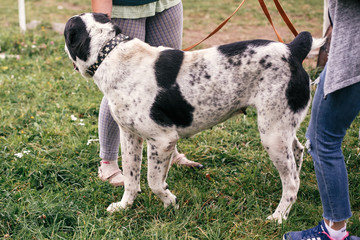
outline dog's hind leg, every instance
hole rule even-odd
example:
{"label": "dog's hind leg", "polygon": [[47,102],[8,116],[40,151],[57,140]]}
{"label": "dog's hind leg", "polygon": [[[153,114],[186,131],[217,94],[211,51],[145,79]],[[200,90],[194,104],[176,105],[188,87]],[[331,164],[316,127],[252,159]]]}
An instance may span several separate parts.
{"label": "dog's hind leg", "polygon": [[279,127],[276,130],[272,128],[265,131],[263,127],[260,133],[262,142],[270,157],[270,158],[277,169],[279,173],[281,179],[282,185],[282,196],[278,206],[275,211],[268,219],[277,220],[280,224],[282,220],[287,218],[292,205],[296,199],[300,183],[299,177],[299,173],[297,169],[293,151],[293,145],[295,134],[295,130],[288,129]]}
{"label": "dog's hind leg", "polygon": [[128,206],[132,205],[136,197],[141,190],[140,187],[140,174],[142,155],[142,147],[143,139],[140,137],[122,128],[121,129],[120,134],[121,148],[122,162],[123,174],[125,178],[124,185],[125,190],[121,202],[112,203],[107,209],[110,213],[122,209],[124,209]]}
{"label": "dog's hind leg", "polygon": [[149,186],[155,195],[156,194],[163,202],[165,207],[167,207],[170,205],[176,205],[176,196],[171,193],[168,188],[166,181],[167,176],[169,169],[171,165],[171,159],[173,156],[175,149],[175,145],[177,140],[171,141],[166,141],[157,140],[153,141],[148,141],[148,175],[147,177]]}

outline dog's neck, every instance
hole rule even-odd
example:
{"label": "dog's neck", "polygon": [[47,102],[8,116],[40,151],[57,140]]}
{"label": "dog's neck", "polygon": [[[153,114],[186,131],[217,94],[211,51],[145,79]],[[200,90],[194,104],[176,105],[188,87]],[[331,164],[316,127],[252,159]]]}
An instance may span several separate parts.
{"label": "dog's neck", "polygon": [[100,50],[97,59],[97,61],[89,67],[86,71],[90,76],[93,76],[100,65],[108,54],[120,43],[127,40],[130,40],[130,37],[122,34],[120,33],[105,43],[105,44]]}

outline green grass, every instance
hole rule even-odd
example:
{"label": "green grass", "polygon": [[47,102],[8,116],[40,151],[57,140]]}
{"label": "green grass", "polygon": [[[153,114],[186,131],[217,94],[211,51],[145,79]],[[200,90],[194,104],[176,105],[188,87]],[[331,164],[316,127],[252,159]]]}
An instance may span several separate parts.
{"label": "green grass", "polygon": [[[246,116],[241,115],[189,139],[181,140],[178,145],[180,150],[190,158],[205,165],[205,169],[197,170],[174,166],[169,173],[168,183],[173,193],[178,197],[180,208],[176,210],[172,208],[164,209],[160,200],[151,193],[146,180],[146,158],[143,162],[141,180],[142,193],[137,197],[133,208],[109,216],[105,209],[111,202],[121,200],[123,188],[114,188],[98,179],[97,174],[99,144],[95,141],[87,145],[89,139],[97,139],[97,116],[102,95],[91,80],[87,81],[74,71],[64,51],[63,37],[49,30],[51,21],[63,21],[75,13],[89,10],[88,1],[72,1],[72,9],[57,10],[57,5],[70,3],[37,0],[27,1],[28,20],[39,19],[45,23],[37,29],[20,36],[16,21],[16,2],[5,0],[0,7],[0,23],[7,28],[0,28],[0,43],[1,53],[14,56],[0,61],[0,238],[7,239],[279,239],[287,231],[312,227],[320,220],[322,211],[311,157],[306,153],[301,174],[302,182],[298,197],[287,221],[280,225],[265,219],[276,207],[281,195],[281,184],[278,174],[261,145],[256,123],[256,111],[250,108]],[[349,130],[344,142],[344,153],[348,168],[353,216],[349,222],[349,231],[360,236],[359,149],[358,132],[360,125],[358,117]],[[185,22],[199,18],[200,24],[206,24],[202,14],[217,14],[219,19],[232,8],[225,3],[196,1],[191,4],[185,1]],[[312,4],[305,0],[295,14],[302,27],[306,24],[299,11],[306,11],[309,18],[315,17],[321,6],[316,3],[314,9],[305,7]],[[308,116],[297,134],[302,143],[309,118]],[[258,25],[257,19],[262,17],[249,15],[253,21],[249,24]],[[255,13],[255,4],[249,2],[249,11]],[[295,7],[290,4],[284,4],[292,14]],[[317,69],[308,69],[312,76],[318,74]],[[23,157],[17,157],[17,153],[22,153]],[[72,120],[71,115],[78,119]],[[220,13],[214,13],[217,8]]]}

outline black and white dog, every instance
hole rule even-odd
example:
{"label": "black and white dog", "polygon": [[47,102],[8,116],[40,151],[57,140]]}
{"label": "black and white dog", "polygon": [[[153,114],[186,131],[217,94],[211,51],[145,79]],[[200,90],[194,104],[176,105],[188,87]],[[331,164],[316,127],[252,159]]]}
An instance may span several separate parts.
{"label": "black and white dog", "polygon": [[188,137],[226,120],[248,106],[256,106],[258,117],[258,125],[262,143],[280,174],[283,189],[282,198],[276,210],[269,218],[281,221],[286,218],[296,198],[300,183],[299,176],[302,162],[303,148],[296,136],[296,131],[307,113],[310,101],[310,79],[301,64],[311,49],[320,47],[324,40],[314,40],[309,32],[302,32],[289,44],[263,40],[243,41],[202,50],[187,52],[164,47],[152,47],[136,38],[132,39],[120,33],[120,29],[109,20],[105,14],[86,13],[69,18],[65,28],[65,49],[75,66],[84,77],[92,77],[99,88],[108,100],[112,115],[121,129],[121,147],[123,172],[126,180],[124,184],[125,190],[121,201],[110,205],[107,210],[112,212],[131,205],[140,191],[140,171],[143,139],[147,141],[148,165],[148,183],[152,191],[163,201],[165,206],[176,205],[176,198],[169,190],[166,180],[176,143],[180,137]]}

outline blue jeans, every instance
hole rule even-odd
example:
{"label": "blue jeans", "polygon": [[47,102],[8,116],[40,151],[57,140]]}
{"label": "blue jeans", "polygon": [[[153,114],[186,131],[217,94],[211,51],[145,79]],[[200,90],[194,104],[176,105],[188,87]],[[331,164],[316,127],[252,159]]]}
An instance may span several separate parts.
{"label": "blue jeans", "polygon": [[342,142],[348,128],[359,112],[360,108],[360,83],[341,89],[329,94],[325,98],[323,90],[325,77],[326,66],[320,76],[320,82],[317,88],[312,104],[311,119],[307,131],[306,136],[310,143],[309,152],[312,156],[314,164],[318,185],[323,207],[323,217],[329,220],[336,222],[345,220],[351,217],[351,213],[349,196],[348,179],[344,158],[341,148]]}

